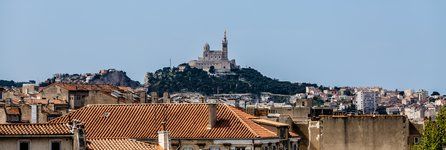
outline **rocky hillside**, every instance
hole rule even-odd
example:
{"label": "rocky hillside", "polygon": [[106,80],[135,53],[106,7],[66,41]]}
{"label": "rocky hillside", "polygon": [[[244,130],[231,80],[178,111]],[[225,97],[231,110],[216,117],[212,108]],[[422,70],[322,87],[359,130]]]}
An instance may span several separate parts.
{"label": "rocky hillside", "polygon": [[126,72],[113,69],[110,69],[106,70],[102,70],[98,73],[75,74],[56,74],[52,77],[41,83],[41,86],[45,86],[56,82],[69,83],[79,83],[100,84],[109,84],[117,86],[126,86],[130,87],[135,88],[140,86],[140,83],[138,81],[134,81],[129,78],[126,74]]}
{"label": "rocky hillside", "polygon": [[135,88],[140,86],[140,83],[138,81],[134,81],[129,78],[124,71],[111,71],[106,74],[97,76],[91,80],[90,81],[89,83],[98,84],[109,84],[119,86],[126,86],[130,87]]}

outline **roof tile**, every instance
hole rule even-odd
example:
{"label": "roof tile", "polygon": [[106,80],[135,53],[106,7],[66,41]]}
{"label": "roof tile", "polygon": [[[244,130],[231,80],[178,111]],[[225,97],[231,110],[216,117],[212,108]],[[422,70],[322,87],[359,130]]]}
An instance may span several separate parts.
{"label": "roof tile", "polygon": [[0,136],[3,135],[65,135],[72,134],[70,130],[70,126],[68,124],[64,123],[47,123],[43,124],[0,124]]}
{"label": "roof tile", "polygon": [[250,139],[263,138],[277,138],[276,134],[250,120],[255,117],[225,104],[217,104],[217,121],[215,127],[207,130],[208,116],[208,108],[207,104],[136,104],[114,105],[90,105],[50,121],[54,123],[66,123],[73,119],[79,120],[85,124],[85,129],[87,138],[150,138],[155,139],[158,131],[162,130],[161,122],[166,118],[166,128],[170,133],[171,138],[189,138],[196,139],[209,138],[213,139],[238,138]]}

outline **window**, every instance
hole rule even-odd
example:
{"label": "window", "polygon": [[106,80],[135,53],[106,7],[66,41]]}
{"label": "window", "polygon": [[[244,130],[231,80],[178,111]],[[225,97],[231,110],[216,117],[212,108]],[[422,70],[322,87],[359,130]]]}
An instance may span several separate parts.
{"label": "window", "polygon": [[294,144],[293,142],[291,150],[297,150],[297,146],[295,142]]}
{"label": "window", "polygon": [[30,148],[30,141],[28,140],[22,140],[20,141],[19,142],[19,150],[29,150]]}
{"label": "window", "polygon": [[419,137],[414,137],[414,144],[418,144],[419,142]]}
{"label": "window", "polygon": [[235,150],[245,150],[245,147],[236,147]]}
{"label": "window", "polygon": [[59,141],[51,141],[51,150],[61,150],[61,142]]}

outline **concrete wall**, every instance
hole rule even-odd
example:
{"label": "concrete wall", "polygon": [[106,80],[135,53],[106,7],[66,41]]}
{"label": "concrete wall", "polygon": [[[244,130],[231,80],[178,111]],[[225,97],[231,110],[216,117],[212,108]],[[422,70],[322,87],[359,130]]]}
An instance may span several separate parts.
{"label": "concrete wall", "polygon": [[309,138],[309,132],[308,128],[309,126],[308,121],[306,122],[301,122],[293,123],[292,126],[293,131],[296,131],[300,138],[298,147],[300,148],[298,149],[307,149],[309,145],[309,141],[308,136]]}
{"label": "concrete wall", "polygon": [[394,149],[403,150],[408,149],[409,126],[409,122],[406,117],[402,116],[344,116],[340,117],[322,116],[320,120],[310,122],[309,137],[310,135],[310,144],[314,147],[310,147],[310,149],[319,149],[342,150],[385,150]]}
{"label": "concrete wall", "polygon": [[21,140],[29,140],[30,142],[30,146],[32,150],[48,150],[50,149],[50,145],[52,140],[59,140],[61,143],[61,149],[64,150],[72,150],[72,140],[69,138],[0,138],[0,150],[15,150],[19,149],[18,145],[18,141]]}
{"label": "concrete wall", "polygon": [[0,124],[6,124],[7,123],[6,120],[7,120],[6,113],[4,108],[0,108]]}
{"label": "concrete wall", "polygon": [[278,113],[282,115],[288,115],[292,118],[308,118],[308,116],[310,113],[310,107],[295,107],[291,108],[272,108]]}
{"label": "concrete wall", "polygon": [[51,85],[43,89],[42,93],[41,91],[42,97],[42,98],[51,99],[58,98],[56,99],[68,100],[68,91],[64,89],[54,85]]}
{"label": "concrete wall", "polygon": [[92,104],[117,104],[118,102],[117,98],[114,97],[109,94],[103,93],[105,92],[97,91],[91,91],[90,90],[89,95],[86,99],[85,105]]}
{"label": "concrete wall", "polygon": [[22,105],[20,106],[21,114],[21,120],[24,121],[30,121],[31,119],[31,106],[27,104]]}

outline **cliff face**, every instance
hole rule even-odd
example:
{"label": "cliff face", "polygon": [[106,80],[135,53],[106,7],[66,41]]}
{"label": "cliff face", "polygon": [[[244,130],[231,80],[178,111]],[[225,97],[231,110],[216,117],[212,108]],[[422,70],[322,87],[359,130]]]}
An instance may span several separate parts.
{"label": "cliff face", "polygon": [[109,84],[117,86],[125,86],[135,88],[141,85],[140,84],[138,81],[134,81],[129,78],[124,71],[112,71],[114,72],[109,72],[105,74],[97,76],[90,81],[89,82],[89,83],[98,84]]}

